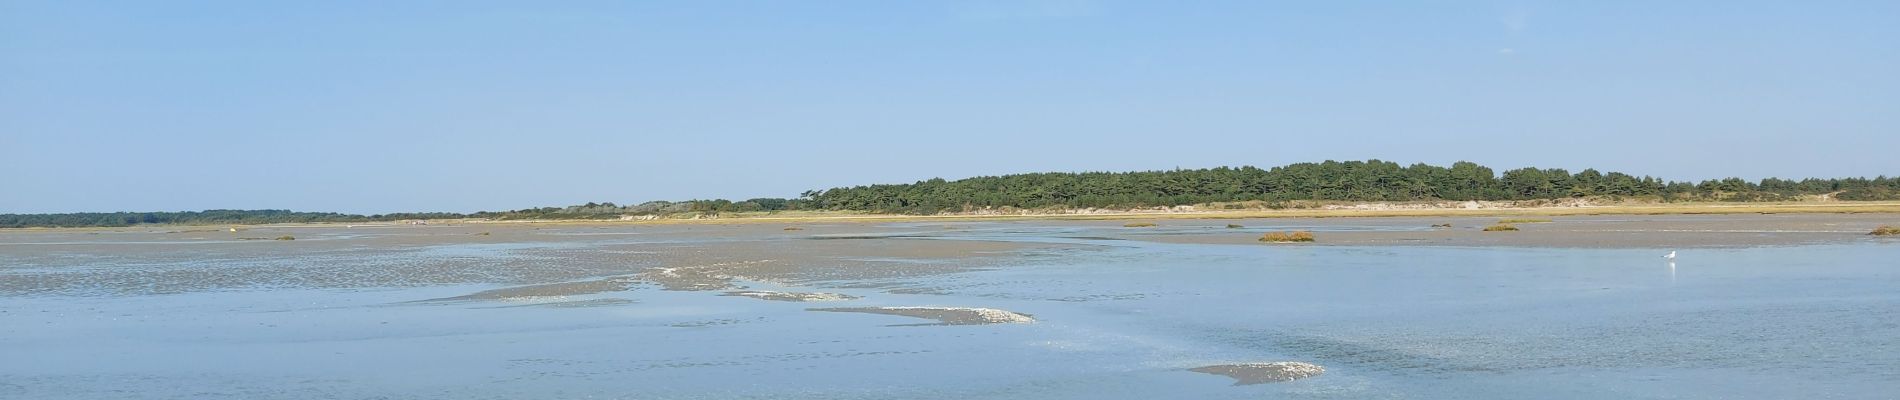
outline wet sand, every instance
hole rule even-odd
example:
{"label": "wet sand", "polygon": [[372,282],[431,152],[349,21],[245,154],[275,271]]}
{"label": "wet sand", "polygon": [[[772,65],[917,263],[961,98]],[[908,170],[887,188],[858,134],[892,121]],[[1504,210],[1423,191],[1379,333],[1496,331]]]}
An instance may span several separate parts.
{"label": "wet sand", "polygon": [[974,325],[1020,323],[1035,323],[1034,317],[1010,311],[990,308],[947,307],[906,306],[904,307],[859,307],[817,308],[807,309],[811,311],[863,313],[901,316],[936,320],[940,323],[931,325]]}
{"label": "wet sand", "polygon": [[[540,226],[535,224],[467,224],[463,225],[391,226],[296,225],[243,227],[239,232],[177,227],[148,227],[117,229],[0,229],[0,294],[164,294],[233,289],[417,287],[471,284],[511,285],[432,301],[502,300],[583,295],[648,286],[681,291],[727,291],[747,289],[747,281],[792,286],[848,285],[855,287],[903,286],[908,279],[985,268],[1012,262],[1019,252],[1058,245],[970,240],[920,240],[903,236],[933,229],[862,224],[810,225],[797,232],[766,225],[684,225],[650,226],[618,224]],[[110,268],[42,270],[35,267],[70,264],[77,261]],[[295,241],[243,241],[240,237],[295,235]]]}
{"label": "wet sand", "polygon": [[1322,366],[1300,362],[1272,362],[1266,363],[1229,364],[1206,366],[1191,369],[1188,371],[1227,376],[1235,379],[1235,386],[1269,383],[1286,382],[1321,375],[1326,371]]}
{"label": "wet sand", "polygon": [[[1,294],[66,293],[177,293],[236,288],[305,287],[325,288],[402,287],[499,283],[517,285],[440,300],[475,300],[591,294],[644,285],[679,291],[731,291],[748,289],[746,281],[792,286],[873,288],[908,293],[927,293],[929,288],[906,288],[907,280],[1030,261],[1038,251],[1079,251],[1114,240],[1260,246],[1483,246],[1659,249],[1796,245],[1900,240],[1866,235],[1877,226],[1900,224],[1900,214],[1742,214],[1734,215],[1604,216],[1552,216],[1549,223],[1518,223],[1516,232],[1485,232],[1481,229],[1506,217],[1411,217],[1161,220],[1156,227],[1126,228],[1123,221],[1026,221],[963,223],[855,223],[801,224],[799,231],[785,231],[780,224],[560,224],[502,223],[414,226],[285,225],[244,227],[238,232],[198,227],[142,227],[111,229],[0,229]],[[1011,242],[1012,230],[1056,230],[1077,243]],[[69,263],[78,257],[92,263],[140,267],[39,273],[33,266]],[[1267,244],[1256,241],[1264,232],[1313,230],[1314,243]],[[242,237],[297,235],[295,241],[243,241]]]}
{"label": "wet sand", "polygon": [[[1887,358],[1862,358],[1861,349],[1878,347],[1884,327],[1836,321],[1886,321],[1880,276],[1854,270],[1794,275],[1864,261],[1874,265],[1899,239],[1866,236],[1874,226],[1900,224],[1900,213],[1676,216],[1560,216],[1547,223],[1518,223],[1519,232],[1482,232],[1504,216],[1157,220],[1155,227],[1125,228],[1126,221],[887,222],[803,224],[794,232],[778,224],[509,223],[414,226],[255,226],[236,231],[177,228],[0,230],[0,318],[12,318],[12,351],[35,350],[40,363],[72,358],[65,351],[39,350],[41,342],[93,348],[86,340],[64,340],[64,313],[91,317],[105,352],[152,351],[149,381],[238,388],[242,370],[206,380],[170,373],[173,359],[198,356],[199,347],[110,342],[124,335],[231,345],[209,369],[256,364],[256,338],[271,338],[271,349],[300,348],[308,352],[280,359],[327,365],[386,365],[371,376],[499,365],[491,381],[442,383],[448,388],[518,388],[517,397],[547,397],[547,388],[597,382],[589,396],[631,385],[647,388],[717,376],[776,374],[776,385],[730,397],[791,398],[816,380],[839,379],[830,390],[860,384],[862,374],[923,368],[951,376],[924,383],[962,399],[1039,387],[1055,379],[1032,370],[1084,369],[1115,361],[1068,386],[1044,387],[1042,395],[1087,388],[1111,395],[1139,388],[1103,386],[1123,381],[1232,397],[1366,381],[1368,372],[1400,371],[1381,380],[1489,379],[1517,370],[1578,367],[1624,371],[1632,338],[1675,353],[1643,356],[1636,365],[1729,368],[1762,353],[1839,364],[1890,365]],[[1833,243],[1859,243],[1845,259],[1793,265],[1821,253],[1811,248],[1687,251],[1682,288],[1759,276],[1774,284],[1749,292],[1718,285],[1704,292],[1644,291],[1677,287],[1677,272],[1646,250],[1548,250],[1516,247],[1637,248],[1753,247]],[[1733,296],[1746,306],[1777,294],[1837,294],[1833,309],[1805,297],[1713,318],[1695,309],[1720,298],[1675,305],[1688,313],[1619,314],[1695,294]],[[22,368],[15,375],[36,377],[16,393],[58,393],[109,385]],[[1270,244],[1255,241],[1263,232],[1314,231],[1316,243]],[[1523,261],[1526,253],[1558,253],[1588,268]],[[651,398],[704,398],[702,387],[675,386]],[[381,380],[308,385],[388,391]],[[965,391],[952,383],[1017,378],[1023,381]],[[531,371],[544,371],[545,387],[513,386]],[[1381,268],[1429,258],[1436,268]],[[909,392],[867,393],[863,398],[912,398]],[[295,235],[295,241],[247,241],[240,238]],[[1779,259],[1752,264],[1763,252],[1791,254]],[[348,356],[365,343],[379,343],[381,350]],[[175,317],[184,307],[202,311],[190,320]],[[1205,363],[1289,359],[1327,365],[1287,362]],[[907,375],[888,378],[907,386],[920,382]],[[1488,326],[1532,329],[1466,332]],[[1801,321],[1746,327],[1750,321]],[[819,388],[813,398],[843,398]],[[1356,268],[1327,268],[1343,259]]]}
{"label": "wet sand", "polygon": [[[1313,245],[1384,246],[1396,245],[1591,248],[1694,248],[1772,246],[1842,243],[1884,239],[1867,235],[1876,226],[1900,223],[1900,214],[1760,214],[1752,215],[1591,216],[1547,217],[1551,222],[1513,223],[1519,231],[1485,232],[1483,228],[1514,217],[1459,217],[1295,218],[1291,219],[1174,221],[1162,222],[1161,228],[1205,228],[1205,232],[1188,232],[1118,236],[1123,239],[1170,243],[1258,245],[1261,231],[1314,230],[1316,242],[1297,244],[1275,244],[1292,246]],[[1242,229],[1220,229],[1226,224],[1244,225]],[[1433,228],[1446,223],[1452,226]]]}
{"label": "wet sand", "polygon": [[638,281],[625,278],[609,278],[593,280],[521,286],[487,290],[466,295],[427,300],[432,302],[449,301],[482,301],[491,300],[514,301],[556,298],[627,290]]}
{"label": "wet sand", "polygon": [[861,297],[846,294],[817,292],[790,292],[768,291],[734,291],[721,294],[723,296],[745,297],[773,301],[798,302],[823,302],[855,300]]}

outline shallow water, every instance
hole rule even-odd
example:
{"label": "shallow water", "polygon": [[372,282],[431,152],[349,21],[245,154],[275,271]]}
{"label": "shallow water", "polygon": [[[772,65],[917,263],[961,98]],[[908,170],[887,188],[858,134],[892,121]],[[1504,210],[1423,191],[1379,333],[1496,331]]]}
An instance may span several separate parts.
{"label": "shallow water", "polygon": [[[41,399],[154,398],[907,398],[1674,399],[1891,398],[1900,387],[1900,252],[1895,243],[1683,250],[1677,264],[1665,263],[1654,249],[1587,249],[1174,244],[1112,239],[1210,228],[1131,229],[1109,226],[998,224],[884,226],[879,232],[717,235],[699,231],[572,228],[540,231],[478,243],[403,242],[401,227],[327,233],[300,230],[297,245],[51,236],[7,237],[0,260],[0,398]],[[525,285],[622,279],[667,264],[649,256],[701,241],[776,243],[828,235],[872,247],[917,240],[1004,240],[1058,245],[1008,253],[1009,262],[961,272],[842,277],[792,284],[740,280],[747,289],[847,294],[859,299],[818,303],[770,301],[635,283],[619,290],[469,298],[470,294]],[[807,311],[819,307],[912,307],[991,307],[1034,316],[1030,324],[944,325],[905,316]],[[1325,374],[1291,382],[1236,386],[1231,378],[1186,371],[1213,364],[1301,360],[1326,367]],[[943,260],[839,255],[840,259],[904,268]],[[1375,226],[1313,226],[1299,229],[1386,229]],[[1245,231],[1288,230],[1265,224]]]}

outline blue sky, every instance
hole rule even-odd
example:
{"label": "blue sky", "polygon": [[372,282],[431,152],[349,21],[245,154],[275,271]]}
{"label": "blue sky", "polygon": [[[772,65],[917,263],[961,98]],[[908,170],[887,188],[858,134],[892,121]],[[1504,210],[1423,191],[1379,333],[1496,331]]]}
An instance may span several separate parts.
{"label": "blue sky", "polygon": [[654,199],[790,197],[810,188],[1039,171],[1140,170],[1355,159],[1616,170],[1679,179],[1894,175],[1900,165],[1900,2],[1602,1],[1528,2],[766,1],[121,2],[0,0],[0,213],[261,208],[358,212],[495,210],[604,201],[628,203]]}

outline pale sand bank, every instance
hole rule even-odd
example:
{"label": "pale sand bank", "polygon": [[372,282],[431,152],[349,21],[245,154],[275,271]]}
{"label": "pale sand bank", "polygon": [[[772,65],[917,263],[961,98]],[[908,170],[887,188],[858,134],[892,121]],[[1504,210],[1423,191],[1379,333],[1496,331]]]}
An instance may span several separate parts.
{"label": "pale sand bank", "polygon": [[424,301],[514,301],[546,299],[618,291],[627,290],[637,282],[628,278],[608,278],[603,279],[520,286],[487,290],[466,295],[426,300]]}
{"label": "pale sand bank", "polygon": [[[1900,225],[1900,214],[1845,214],[1557,216],[1549,223],[1521,223],[1517,232],[1482,232],[1482,228],[1512,216],[1157,220],[1157,228],[1124,228],[1122,221],[1040,221],[896,223],[871,222],[800,224],[804,230],[788,232],[775,224],[700,225],[570,224],[551,226],[528,224],[396,226],[384,227],[255,226],[240,232],[171,233],[170,228],[0,230],[0,294],[85,294],[184,293],[209,290],[281,287],[336,288],[406,287],[475,284],[514,285],[437,300],[492,300],[583,295],[634,289],[644,285],[670,290],[737,291],[747,282],[767,282],[779,287],[838,287],[928,294],[934,287],[914,283],[931,276],[1049,260],[1101,248],[1092,244],[1143,242],[1253,246],[1403,246],[1649,248],[1660,249],[1900,242],[1900,238],[1866,235],[1879,225]],[[1313,230],[1316,243],[1269,245],[1256,241],[1264,231]],[[83,256],[89,264],[116,267],[77,271],[41,269],[37,265],[58,265]],[[237,241],[236,237],[296,234],[297,241]]]}
{"label": "pale sand bank", "polygon": [[1022,324],[1036,322],[1031,316],[1010,311],[990,308],[952,307],[842,307],[838,308],[812,308],[808,311],[865,313],[902,316],[937,320],[942,325]]}
{"label": "pale sand bank", "polygon": [[[1262,232],[1307,229],[1314,233],[1316,242],[1283,246],[1343,245],[1360,246],[1417,245],[1428,246],[1610,248],[1669,248],[1736,247],[1854,243],[1870,240],[1900,242],[1867,235],[1876,226],[1900,223],[1900,214],[1741,214],[1733,215],[1594,216],[1548,217],[1549,222],[1512,224],[1518,231],[1486,233],[1483,229],[1509,217],[1393,217],[1371,218],[1306,218],[1259,220],[1168,221],[1160,223],[1159,229],[1176,229],[1162,234],[1129,233],[1114,238],[1167,243],[1257,245]],[[1229,223],[1245,225],[1245,229],[1218,229]],[[1200,231],[1181,231],[1190,228],[1207,228]],[[1432,227],[1450,223],[1450,228]]]}
{"label": "pale sand bank", "polygon": [[861,297],[846,294],[817,292],[790,292],[768,291],[733,291],[720,294],[724,296],[746,297],[764,300],[794,302],[826,302],[854,300]]}
{"label": "pale sand bank", "polygon": [[1223,364],[1193,368],[1188,371],[1227,376],[1235,379],[1234,386],[1293,381],[1323,374],[1326,369],[1317,365],[1301,362],[1272,362],[1265,363]]}

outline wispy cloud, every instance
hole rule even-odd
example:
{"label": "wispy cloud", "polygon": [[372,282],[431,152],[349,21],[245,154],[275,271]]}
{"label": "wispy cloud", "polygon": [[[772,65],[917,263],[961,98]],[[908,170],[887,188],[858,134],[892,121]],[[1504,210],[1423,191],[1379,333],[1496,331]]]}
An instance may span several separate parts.
{"label": "wispy cloud", "polygon": [[[1506,30],[1505,37],[1506,44],[1518,41],[1513,39],[1520,33],[1529,28],[1529,20],[1530,14],[1526,11],[1514,8],[1506,12],[1497,19]],[[1501,47],[1496,50],[1496,54],[1500,56],[1514,56],[1518,51],[1513,47]]]}
{"label": "wispy cloud", "polygon": [[1529,16],[1527,12],[1519,11],[1514,11],[1501,17],[1500,21],[1506,29],[1512,32],[1517,32],[1522,31],[1528,28],[1529,20]]}

